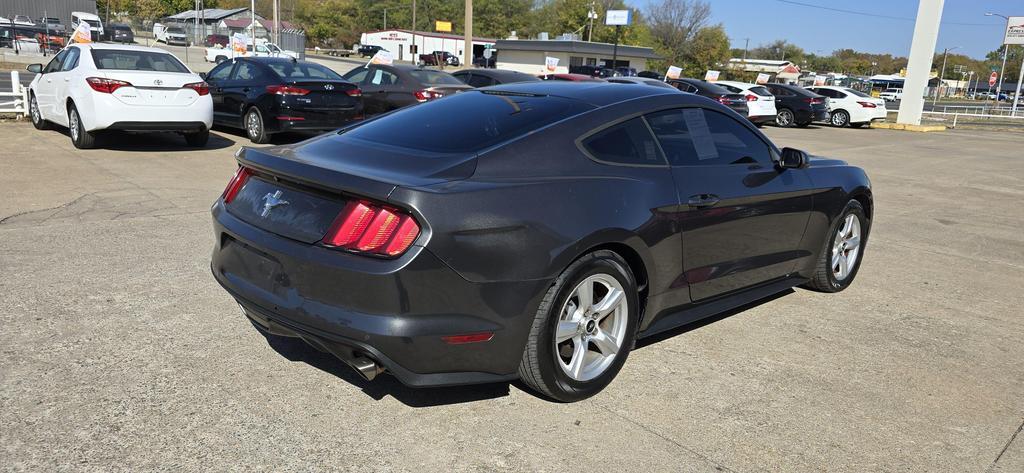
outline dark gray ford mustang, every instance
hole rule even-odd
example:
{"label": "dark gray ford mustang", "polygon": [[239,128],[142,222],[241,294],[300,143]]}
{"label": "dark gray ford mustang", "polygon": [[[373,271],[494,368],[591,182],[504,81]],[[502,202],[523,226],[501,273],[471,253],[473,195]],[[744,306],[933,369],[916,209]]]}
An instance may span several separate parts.
{"label": "dark gray ford mustang", "polygon": [[841,291],[856,277],[867,240],[873,210],[870,183],[862,170],[837,160],[811,158],[800,150],[778,148],[740,115],[708,99],[663,88],[544,82],[506,85],[467,92],[395,112],[293,145],[239,151],[239,169],[212,209],[216,239],[211,271],[261,332],[300,338],[348,363],[368,379],[386,371],[411,387],[505,381],[519,378],[553,400],[574,401],[596,394],[616,376],[636,340],[740,306],[798,285],[824,292]]}

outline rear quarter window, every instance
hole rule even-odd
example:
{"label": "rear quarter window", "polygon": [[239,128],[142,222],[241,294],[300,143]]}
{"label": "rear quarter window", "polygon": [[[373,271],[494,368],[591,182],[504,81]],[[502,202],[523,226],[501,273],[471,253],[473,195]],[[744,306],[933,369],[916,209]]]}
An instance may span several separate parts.
{"label": "rear quarter window", "polygon": [[424,85],[432,86],[435,85],[463,85],[463,83],[453,76],[444,72],[425,69],[410,70],[409,73],[415,80]]}
{"label": "rear quarter window", "polygon": [[583,147],[595,158],[603,162],[627,165],[666,165],[665,161],[658,149],[658,145],[642,118],[635,118],[597,132],[582,141]]}

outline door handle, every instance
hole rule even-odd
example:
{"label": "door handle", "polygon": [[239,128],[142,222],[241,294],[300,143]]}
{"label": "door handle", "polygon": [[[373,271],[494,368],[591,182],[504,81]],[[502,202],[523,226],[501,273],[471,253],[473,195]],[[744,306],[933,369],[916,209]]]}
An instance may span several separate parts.
{"label": "door handle", "polygon": [[687,205],[698,208],[709,207],[713,206],[719,203],[720,199],[718,196],[711,194],[699,194],[688,197]]}

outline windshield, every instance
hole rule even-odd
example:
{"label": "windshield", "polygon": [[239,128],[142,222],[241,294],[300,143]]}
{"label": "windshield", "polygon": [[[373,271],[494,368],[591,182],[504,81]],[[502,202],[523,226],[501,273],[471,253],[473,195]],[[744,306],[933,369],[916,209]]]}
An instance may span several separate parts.
{"label": "windshield", "polygon": [[424,85],[464,85],[463,83],[453,76],[444,72],[427,69],[417,69],[409,71],[409,72],[417,81]]}
{"label": "windshield", "polygon": [[173,56],[169,54],[143,51],[108,49],[92,49],[91,53],[95,64],[98,69],[115,70],[158,71],[180,73],[189,73],[190,71]]}
{"label": "windshield", "polygon": [[176,27],[172,27],[174,28],[168,28],[167,32],[170,33],[179,34],[183,34],[185,33],[184,29]]}
{"label": "windshield", "polygon": [[872,98],[872,96],[858,90],[850,88],[849,88],[842,89],[847,92],[855,95],[861,97],[868,98]]}
{"label": "windshield", "polygon": [[321,79],[344,80],[341,76],[326,67],[313,63],[274,62],[266,64],[284,79],[304,80],[307,79]]}
{"label": "windshield", "polygon": [[[583,103],[559,97],[523,95],[505,95],[497,91],[489,92],[472,91],[462,93],[401,110],[345,132],[342,136],[366,141],[437,153],[458,153],[478,151],[510,139],[520,136],[554,122],[582,112],[590,107]],[[437,117],[447,117],[439,121]]]}
{"label": "windshield", "polygon": [[100,25],[99,21],[89,20],[82,20],[84,21],[93,28],[98,28],[101,26]]}

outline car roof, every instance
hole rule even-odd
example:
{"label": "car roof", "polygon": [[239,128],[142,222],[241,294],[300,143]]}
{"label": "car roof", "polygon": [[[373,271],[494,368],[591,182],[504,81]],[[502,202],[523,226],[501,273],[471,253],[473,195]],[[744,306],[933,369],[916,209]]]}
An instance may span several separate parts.
{"label": "car roof", "polygon": [[723,84],[730,85],[735,87],[744,88],[750,88],[755,87],[761,84],[756,84],[748,83],[737,81],[730,81],[724,80],[722,81],[716,81],[717,84]]}
{"label": "car roof", "polygon": [[129,45],[109,43],[80,43],[69,45],[69,47],[76,46],[83,48],[101,50],[116,50],[139,51],[172,54],[168,51],[163,49],[138,45]]}
{"label": "car roof", "polygon": [[678,95],[678,92],[658,87],[624,87],[614,83],[602,82],[539,81],[541,82],[520,82],[489,87],[488,90],[524,94],[530,94],[554,96],[578,100],[597,106],[603,106],[643,97],[658,95]]}
{"label": "car roof", "polygon": [[467,69],[457,72],[464,73],[471,73],[494,78],[520,78],[524,76],[540,80],[535,76],[518,71],[499,69]]}

